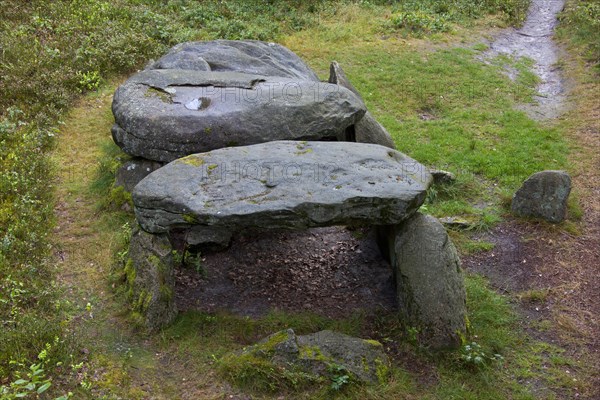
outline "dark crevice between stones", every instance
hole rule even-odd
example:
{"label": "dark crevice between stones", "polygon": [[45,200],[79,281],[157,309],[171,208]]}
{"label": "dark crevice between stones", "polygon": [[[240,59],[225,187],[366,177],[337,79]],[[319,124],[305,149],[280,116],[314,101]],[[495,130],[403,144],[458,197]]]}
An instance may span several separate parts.
{"label": "dark crevice between stones", "polygon": [[344,134],[345,138],[345,141],[350,142],[356,142],[356,134],[355,125],[351,125],[347,127]]}

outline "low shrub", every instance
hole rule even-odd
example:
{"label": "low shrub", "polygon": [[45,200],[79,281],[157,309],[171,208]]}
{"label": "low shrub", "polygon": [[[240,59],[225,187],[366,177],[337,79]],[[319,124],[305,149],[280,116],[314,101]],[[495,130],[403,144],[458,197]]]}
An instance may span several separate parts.
{"label": "low shrub", "polygon": [[565,9],[559,18],[561,23],[558,33],[564,39],[569,41],[575,45],[580,46],[585,57],[588,61],[594,64],[597,73],[600,73],[600,3],[593,0],[585,0],[577,2],[573,1],[568,3]]}

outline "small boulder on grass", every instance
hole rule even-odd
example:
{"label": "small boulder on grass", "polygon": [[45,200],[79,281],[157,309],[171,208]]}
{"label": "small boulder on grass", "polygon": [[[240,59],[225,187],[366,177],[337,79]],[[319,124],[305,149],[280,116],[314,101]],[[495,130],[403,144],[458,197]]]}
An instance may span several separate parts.
{"label": "small boulder on grass", "polygon": [[452,173],[448,171],[442,170],[438,170],[434,169],[429,171],[432,176],[433,176],[434,184],[437,185],[448,184],[452,183],[456,180],[456,176]]}
{"label": "small boulder on grass", "polygon": [[239,386],[262,391],[277,391],[283,389],[296,389],[314,384],[328,384],[335,390],[341,389],[344,385],[352,383],[385,383],[389,370],[389,361],[380,343],[373,340],[366,340],[327,330],[308,335],[298,336],[291,328],[273,334],[256,344],[241,351],[227,354],[220,361],[220,369],[227,379]]}
{"label": "small boulder on grass", "polygon": [[517,191],[513,197],[511,207],[512,212],[516,215],[523,217],[528,217],[541,218],[552,223],[560,223],[566,218],[567,202],[571,189],[571,179],[568,173],[562,171],[548,170],[536,173],[530,176]]}

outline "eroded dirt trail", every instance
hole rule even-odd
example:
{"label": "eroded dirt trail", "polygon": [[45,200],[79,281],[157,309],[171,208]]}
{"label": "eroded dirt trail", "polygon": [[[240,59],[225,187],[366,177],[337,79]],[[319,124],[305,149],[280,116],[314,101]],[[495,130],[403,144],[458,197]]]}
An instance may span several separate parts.
{"label": "eroded dirt trail", "polygon": [[[517,57],[527,57],[534,61],[533,69],[542,82],[537,86],[538,94],[535,98],[535,104],[523,106],[524,110],[533,118],[539,120],[554,119],[561,115],[565,108],[566,102],[566,92],[563,78],[557,65],[559,58],[560,51],[553,39],[554,30],[558,22],[557,18],[558,14],[564,7],[564,0],[533,0],[527,18],[522,27],[518,29],[510,28],[496,38],[486,55],[487,59],[503,54]],[[514,78],[515,71],[509,71],[509,77]]]}

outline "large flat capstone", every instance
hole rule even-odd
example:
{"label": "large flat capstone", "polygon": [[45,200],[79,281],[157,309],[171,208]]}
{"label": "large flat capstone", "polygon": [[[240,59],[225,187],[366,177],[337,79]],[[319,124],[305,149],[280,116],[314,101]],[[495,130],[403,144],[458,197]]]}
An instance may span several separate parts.
{"label": "large flat capstone", "polygon": [[112,106],[115,122],[112,133],[115,141],[126,153],[152,160],[167,162],[191,154],[227,147],[290,139],[319,140],[325,138],[345,140],[346,129],[362,118],[366,110],[362,101],[348,89],[334,84],[272,76],[255,75],[236,72],[221,72],[167,69],[143,71],[131,78],[116,91]]}
{"label": "large flat capstone", "polygon": [[345,142],[278,141],[250,146],[220,149],[179,159],[150,174],[135,187],[133,194],[136,217],[143,229],[151,233],[161,233],[181,228],[197,232],[199,236],[217,235],[221,238],[245,228],[274,229],[305,229],[311,227],[338,225],[380,225],[397,224],[413,214],[423,202],[432,178],[425,167],[402,153],[379,145]]}

